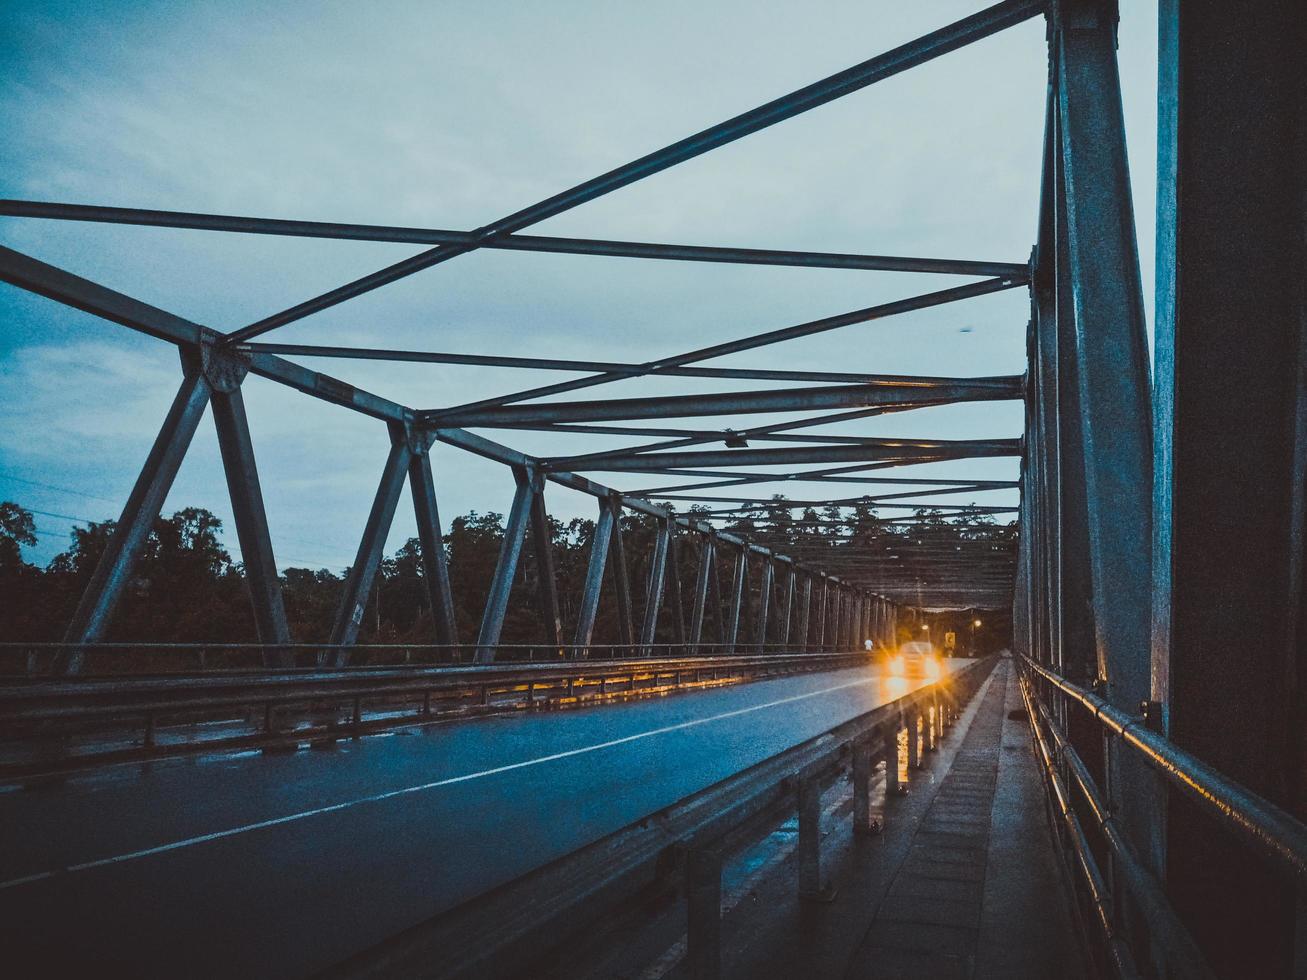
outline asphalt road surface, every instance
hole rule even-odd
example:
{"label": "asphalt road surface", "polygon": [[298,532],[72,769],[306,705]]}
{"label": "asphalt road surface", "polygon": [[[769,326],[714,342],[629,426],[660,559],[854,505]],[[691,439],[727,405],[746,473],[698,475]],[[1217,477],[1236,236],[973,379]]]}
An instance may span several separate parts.
{"label": "asphalt road surface", "polygon": [[643,817],[740,770],[924,684],[924,680],[882,677],[870,666],[763,681],[647,701],[430,726],[340,743],[333,749],[270,755],[252,752],[111,769],[50,785],[0,790],[0,949],[9,976],[294,977],[309,975]]}

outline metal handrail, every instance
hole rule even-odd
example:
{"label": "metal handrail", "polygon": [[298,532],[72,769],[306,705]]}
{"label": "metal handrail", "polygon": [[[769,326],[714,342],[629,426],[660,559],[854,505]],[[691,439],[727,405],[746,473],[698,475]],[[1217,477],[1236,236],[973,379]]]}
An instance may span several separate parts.
{"label": "metal handrail", "polygon": [[1275,866],[1295,877],[1300,886],[1307,886],[1307,826],[1284,810],[1223,774],[1215,768],[1146,726],[1142,718],[1133,716],[1027,657],[1020,654],[1023,663],[1028,669],[1087,708],[1103,727],[1134,749],[1154,768],[1223,826],[1241,838]]}
{"label": "metal handrail", "polygon": [[[822,820],[819,809],[802,807],[807,787],[827,784],[844,770],[853,769],[856,796],[868,793],[870,765],[859,766],[858,759],[887,761],[887,799],[897,784],[898,733],[908,729],[908,758],[924,760],[928,734],[916,731],[916,719],[934,710],[936,727],[950,724],[990,674],[997,661],[992,656],[967,663],[944,677],[846,721],[661,809],[654,820],[645,818],[441,915],[326,973],[335,980],[407,974],[438,957],[446,977],[516,975],[539,961],[542,943],[559,943],[567,935],[578,935],[620,903],[639,895],[656,876],[680,875],[686,883],[687,961],[692,976],[720,976],[713,965],[720,955],[720,931],[710,926],[721,914],[719,890],[707,889],[707,900],[694,885],[696,855],[707,855],[709,878],[720,876],[722,855],[754,839],[779,813],[798,813],[800,825]],[[803,897],[804,866],[820,881],[820,834],[801,831],[798,859],[800,893]],[[859,808],[853,810],[856,832]]]}

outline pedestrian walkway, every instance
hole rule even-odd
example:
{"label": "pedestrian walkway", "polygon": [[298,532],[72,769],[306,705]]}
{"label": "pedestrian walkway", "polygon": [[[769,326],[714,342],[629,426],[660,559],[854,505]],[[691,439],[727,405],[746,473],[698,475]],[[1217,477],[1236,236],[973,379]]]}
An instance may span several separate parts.
{"label": "pedestrian walkway", "polygon": [[1072,920],[1044,813],[1042,793],[1012,664],[1003,662],[996,669],[959,750],[913,836],[911,845],[848,968],[848,980],[878,980],[901,977],[1074,977],[1083,975]]}
{"label": "pedestrian walkway", "polygon": [[922,754],[922,768],[907,772],[908,795],[886,799],[884,832],[867,838],[850,833],[851,798],[833,789],[833,811],[823,840],[823,862],[830,868],[835,897],[828,903],[804,903],[794,895],[792,859],[765,877],[723,918],[724,976],[838,980],[950,978],[1084,978],[1081,949],[1064,874],[1050,834],[1042,788],[1012,662],[1004,658],[935,751]]}

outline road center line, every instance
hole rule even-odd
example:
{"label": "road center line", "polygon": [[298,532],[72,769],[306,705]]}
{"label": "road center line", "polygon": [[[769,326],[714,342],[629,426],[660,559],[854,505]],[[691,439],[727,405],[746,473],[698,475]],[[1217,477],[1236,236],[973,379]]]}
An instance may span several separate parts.
{"label": "road center line", "polygon": [[478,779],[588,753],[635,741],[804,700],[879,681],[880,676],[871,676],[822,689],[638,733],[599,743],[479,771],[394,790],[261,821],[114,856],[80,863],[0,882],[0,890],[37,882],[58,876],[136,860],[188,847],[368,804]]}

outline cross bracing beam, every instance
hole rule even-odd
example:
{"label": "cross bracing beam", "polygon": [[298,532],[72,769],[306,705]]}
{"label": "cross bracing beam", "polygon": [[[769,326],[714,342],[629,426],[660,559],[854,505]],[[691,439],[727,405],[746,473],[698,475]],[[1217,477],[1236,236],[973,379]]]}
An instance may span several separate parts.
{"label": "cross bracing beam", "polygon": [[[732,445],[746,445],[751,440],[761,440],[783,433],[928,407],[930,402],[904,405],[883,405],[816,416],[808,416],[740,430],[730,429],[699,432],[679,438],[627,447],[621,453],[646,453],[664,449],[683,448],[717,442],[728,442]],[[792,441],[807,443],[819,442],[865,445],[866,437],[848,437],[844,439],[809,439],[806,434],[792,438]],[[858,464],[823,471],[833,473],[876,469],[875,465]],[[614,452],[608,451],[578,455],[577,459],[605,458]]]}
{"label": "cross bracing beam", "polygon": [[475,230],[473,244],[440,245],[256,322],[230,335],[232,342],[245,341],[478,248],[484,241],[514,233],[664,170],[991,35],[1042,13],[1045,0],[1006,0],[959,21],[676,142]]}
{"label": "cross bracing beam", "polygon": [[464,427],[513,427],[516,423],[565,422],[677,418],[769,412],[807,411],[834,408],[861,408],[884,405],[896,406],[1018,399],[1024,396],[1022,377],[965,378],[879,377],[870,382],[848,385],[598,400],[503,406],[481,410],[455,411],[434,410],[421,413],[423,421],[434,424],[454,424]]}
{"label": "cross bracing beam", "polygon": [[[628,496],[654,496],[664,493],[677,493],[692,490],[709,489],[727,486],[776,482],[803,483],[889,484],[914,485],[972,485],[989,489],[1014,489],[1020,487],[1020,481],[958,480],[932,480],[924,478],[900,478],[852,475],[876,469],[872,466],[855,465],[851,467],[825,468],[808,471],[733,474],[727,471],[669,469],[663,472],[667,475],[684,475],[716,478],[701,483],[672,485],[628,491]],[[864,437],[858,439],[858,445],[866,441]]]}
{"label": "cross bracing beam", "polygon": [[[197,352],[208,356],[222,336],[198,324],[12,250],[0,246],[0,280],[176,345],[184,352]],[[242,358],[249,371],[312,396],[387,422],[396,441],[400,432],[420,431],[414,411],[407,407],[266,352],[232,353],[222,356]],[[463,429],[443,427],[424,431],[421,438],[438,440],[519,470],[538,469],[539,460]],[[391,455],[404,454],[407,466],[389,463],[378,496],[376,530],[364,535],[360,572],[365,571],[388,511],[393,512],[392,497],[406,475],[413,480],[412,460],[425,446],[395,442]],[[542,475],[548,481],[604,500],[620,500],[618,506],[667,521],[669,510],[635,498],[621,498],[612,489],[574,473],[555,470]],[[675,526],[706,535],[726,546],[792,564],[792,560],[765,547],[711,527],[710,523],[672,515]],[[361,598],[367,594],[360,577],[347,612],[343,612],[337,633],[347,643],[356,631],[354,619]],[[435,610],[442,633],[453,624],[439,581],[433,581]],[[517,561],[513,553],[498,576],[495,607],[501,607],[510,578],[506,568]],[[498,609],[492,609],[488,620],[483,619],[482,656],[491,645]],[[433,507],[428,509],[429,539],[436,542],[439,533]],[[428,504],[429,473],[417,473],[423,499]],[[104,604],[105,592],[92,588],[84,601]],[[520,535],[509,534],[510,552],[520,552]],[[151,500],[161,484],[150,475]],[[132,561],[124,560],[120,567],[127,569]],[[192,410],[186,418],[199,421]],[[181,444],[174,462],[180,463]],[[104,623],[109,603],[99,621]],[[119,541],[131,545],[126,536]],[[524,515],[517,525],[527,523]]]}
{"label": "cross bracing beam", "polygon": [[460,245],[491,249],[719,263],[857,270],[915,272],[978,276],[1026,276],[1029,264],[1002,262],[787,250],[688,245],[508,234],[485,239],[474,232],[382,225],[295,220],[17,200],[0,200],[0,215],[34,218],[323,239],[354,240],[435,245]]}
{"label": "cross bracing beam", "polygon": [[679,367],[706,360],[756,349],[845,327],[981,296],[1025,285],[1024,279],[1001,277],[945,289],[749,336],[638,365],[631,371],[601,373],[577,379],[519,391],[440,410],[440,414],[454,415],[604,384],[628,378],[660,374],[667,368]]}
{"label": "cross bracing beam", "polygon": [[[970,440],[913,440],[881,439],[862,446],[835,446],[654,453],[611,458],[601,462],[585,464],[586,469],[609,471],[659,472],[665,468],[800,464],[849,461],[900,461],[903,465],[932,461],[1020,455],[1020,439]],[[577,461],[574,457],[545,459],[547,469],[572,469]]]}
{"label": "cross bracing beam", "polygon": [[[386,349],[361,347],[264,343],[254,342],[236,345],[233,349],[243,353],[270,353],[288,356],[444,364],[534,370],[585,372],[641,372],[642,365],[624,362]],[[863,372],[814,371],[685,366],[665,368],[658,373],[670,376],[742,380],[800,381],[854,384],[878,384],[894,381],[895,377]],[[555,426],[552,421],[519,424]],[[635,433],[653,435],[658,431],[636,429]],[[909,376],[901,376],[905,384],[917,380]]]}

